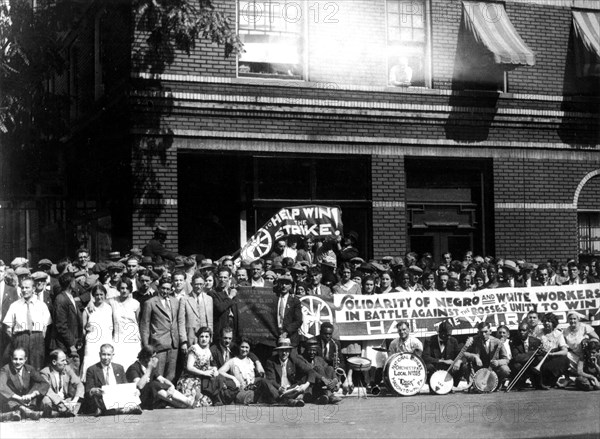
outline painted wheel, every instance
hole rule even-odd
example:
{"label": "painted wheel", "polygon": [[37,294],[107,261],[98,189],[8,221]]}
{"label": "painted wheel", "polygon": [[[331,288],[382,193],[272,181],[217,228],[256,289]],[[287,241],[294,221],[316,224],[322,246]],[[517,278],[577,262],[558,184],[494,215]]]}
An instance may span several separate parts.
{"label": "painted wheel", "polygon": [[333,312],[329,304],[320,298],[315,296],[303,296],[300,299],[302,305],[303,323],[298,332],[308,338],[314,337],[319,334],[321,324],[324,322],[334,322]]}
{"label": "painted wheel", "polygon": [[243,260],[248,261],[253,261],[262,257],[268,253],[271,249],[272,245],[272,238],[270,233],[265,230],[261,228],[250,240],[244,247],[241,252],[241,256]]}

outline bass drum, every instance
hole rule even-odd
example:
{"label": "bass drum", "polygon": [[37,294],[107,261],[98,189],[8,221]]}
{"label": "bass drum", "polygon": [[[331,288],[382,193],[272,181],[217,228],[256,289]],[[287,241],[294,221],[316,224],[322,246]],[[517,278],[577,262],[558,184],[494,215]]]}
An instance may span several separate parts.
{"label": "bass drum", "polygon": [[412,396],[419,393],[426,381],[427,374],[427,370],[425,365],[421,358],[412,353],[397,353],[390,356],[386,362],[383,373],[385,382],[389,389],[401,396]]}
{"label": "bass drum", "polygon": [[453,389],[454,379],[450,373],[445,370],[439,370],[434,372],[430,378],[429,384],[431,391],[437,394],[442,395],[448,394]]}

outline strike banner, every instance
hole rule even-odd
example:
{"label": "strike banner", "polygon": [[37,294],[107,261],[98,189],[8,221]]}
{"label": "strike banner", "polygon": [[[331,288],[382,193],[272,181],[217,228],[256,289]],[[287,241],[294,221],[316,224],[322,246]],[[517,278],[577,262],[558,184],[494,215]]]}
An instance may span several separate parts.
{"label": "strike banner", "polygon": [[397,337],[396,323],[400,320],[408,321],[415,336],[424,337],[437,333],[437,327],[441,321],[447,320],[453,325],[455,334],[468,334],[477,332],[476,326],[481,322],[490,322],[493,328],[503,324],[512,329],[517,329],[519,323],[523,321],[530,310],[536,310],[540,315],[552,312],[557,316],[562,327],[566,326],[568,312],[575,311],[580,315],[581,320],[593,325],[600,325],[600,283],[595,284],[569,285],[546,287],[492,289],[473,292],[429,292],[395,293],[376,295],[334,295],[332,300],[324,300],[320,297],[316,299],[321,303],[315,306],[315,300],[305,296],[301,299],[306,309],[304,330],[311,334],[311,320],[330,320],[336,324],[341,340],[393,339]]}
{"label": "strike banner", "polygon": [[273,245],[277,240],[293,235],[318,238],[335,237],[343,234],[343,228],[340,208],[335,206],[305,205],[284,208],[272,216],[270,220],[254,234],[241,249],[240,256],[244,263],[250,263],[269,254],[272,250]]}
{"label": "strike banner", "polygon": [[276,344],[278,333],[276,312],[278,301],[278,297],[273,291],[273,287],[258,287],[242,286],[237,289],[236,299],[238,303],[238,319],[240,331],[240,335],[248,337],[255,343],[259,343],[274,347]]}

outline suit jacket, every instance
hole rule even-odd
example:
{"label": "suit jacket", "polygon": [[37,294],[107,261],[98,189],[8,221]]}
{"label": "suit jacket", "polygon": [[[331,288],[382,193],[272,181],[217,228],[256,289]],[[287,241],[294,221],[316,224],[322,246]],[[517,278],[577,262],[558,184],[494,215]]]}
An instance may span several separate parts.
{"label": "suit jacket", "polygon": [[[287,299],[282,326],[283,331],[287,332],[289,338],[293,347],[297,347],[299,343],[299,337],[298,330],[301,326],[303,321],[302,307],[300,301],[297,297],[290,294]],[[277,313],[276,315],[276,322],[277,320]],[[278,312],[276,308],[275,312]]]}
{"label": "suit jacket", "polygon": [[[332,339],[327,342],[325,342],[320,336],[316,336],[319,343],[317,347],[317,356],[323,358],[326,363],[330,366],[334,367],[340,367],[345,369],[345,357],[341,351],[341,345],[339,341]],[[336,351],[338,355],[338,365],[334,364]],[[324,354],[327,350],[327,355]]]}
{"label": "suit jacket", "polygon": [[12,303],[19,299],[19,296],[16,288],[9,285],[4,281],[4,293],[2,298],[1,309],[0,324],[4,320],[9,308]]}
{"label": "suit jacket", "polygon": [[528,361],[531,355],[541,344],[541,340],[532,336],[528,336],[528,349],[526,353],[524,347],[524,342],[519,338],[511,339],[509,343],[510,343],[512,358],[512,362],[522,364]]}
{"label": "suit jacket", "polygon": [[[62,388],[65,398],[70,398],[74,397],[83,398],[85,390],[83,384],[77,375],[73,371],[70,366],[67,365],[62,375]],[[57,405],[64,400],[59,394],[60,390],[59,382],[53,370],[49,367],[46,367],[39,372],[49,384],[49,388],[46,394],[46,396],[50,398],[53,404]]]}
{"label": "suit jacket", "polygon": [[65,292],[61,292],[57,297],[55,303],[54,328],[56,347],[69,354],[71,346],[75,346],[82,341],[83,336],[81,315],[67,296]]}
{"label": "suit jacket", "polygon": [[11,364],[7,364],[0,369],[0,395],[7,400],[11,398],[14,394],[21,396],[25,395],[37,390],[41,395],[45,395],[48,391],[49,385],[39,372],[34,369],[31,365],[24,364],[22,374],[23,386],[20,385],[20,382],[16,371]]}
{"label": "suit jacket", "polygon": [[490,360],[500,360],[501,363],[508,364],[508,357],[503,344],[500,340],[492,336],[489,337],[490,343],[490,352],[488,353],[485,347],[482,336],[475,336],[473,343],[466,351],[479,356],[485,368],[490,367]]}
{"label": "suit jacket", "polygon": [[[100,388],[106,384],[102,363],[98,362],[87,369],[85,387],[85,394],[89,396],[92,388]],[[123,366],[112,362],[111,364],[117,385],[127,383],[126,375]]]}
{"label": "suit jacket", "polygon": [[[215,367],[220,368],[225,364],[223,353],[218,344],[215,344],[210,347],[210,351],[212,355],[215,365]],[[239,347],[232,343],[230,346],[230,359],[238,355],[239,353]],[[259,360],[257,356],[251,351],[248,356],[251,361],[255,363]]]}
{"label": "suit jacket", "polygon": [[[316,374],[309,363],[301,357],[295,357],[289,356],[286,365],[287,378],[291,386],[308,382],[315,383]],[[265,378],[273,382],[278,386],[281,386],[282,372],[282,367],[278,357],[273,357],[267,361],[265,369]]]}
{"label": "suit jacket", "polygon": [[183,319],[183,314],[179,313],[179,301],[171,295],[168,298],[170,305],[170,312],[163,303],[163,298],[159,296],[155,296],[144,303],[140,327],[141,341],[144,346],[152,345],[158,352],[169,349],[177,349],[181,341],[185,340],[185,323]]}
{"label": "suit jacket", "polygon": [[236,339],[238,332],[238,308],[236,298],[230,299],[226,291],[211,290],[208,294],[213,298],[213,318],[214,334],[219,334],[222,328],[229,326],[229,311],[231,310],[233,314],[233,334]]}
{"label": "suit jacket", "polygon": [[320,284],[320,290],[321,294],[319,295],[318,295],[314,293],[314,288],[311,287],[311,290],[310,295],[313,295],[318,297],[321,296],[327,298],[332,298],[333,294],[330,288],[324,284]]}
{"label": "suit jacket", "polygon": [[179,313],[183,315],[182,317],[185,323],[185,330],[182,342],[186,341],[190,346],[194,344],[196,340],[196,332],[201,327],[206,326],[213,330],[213,298],[207,294],[204,294],[204,306],[198,303],[195,295],[184,296],[180,301],[179,308]]}
{"label": "suit jacket", "polygon": [[297,251],[296,262],[305,261],[309,263],[309,265],[311,265],[315,263],[315,256],[313,252],[309,252],[303,249],[301,249]]}
{"label": "suit jacket", "polygon": [[440,350],[440,347],[438,341],[438,335],[436,334],[425,340],[422,357],[426,364],[435,363],[440,359],[447,360],[455,360],[460,351],[458,341],[453,337],[449,335],[443,354]]}

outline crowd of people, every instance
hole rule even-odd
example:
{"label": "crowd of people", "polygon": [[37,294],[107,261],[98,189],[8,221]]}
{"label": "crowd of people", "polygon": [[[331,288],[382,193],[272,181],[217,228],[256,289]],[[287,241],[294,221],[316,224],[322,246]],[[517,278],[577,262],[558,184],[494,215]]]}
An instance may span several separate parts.
{"label": "crowd of people", "polygon": [[[183,256],[166,249],[167,229],[157,225],[153,237],[143,249],[133,248],[125,255],[112,251],[104,261],[92,263],[89,250],[80,247],[74,260],[65,257],[56,263],[44,258],[34,264],[19,256],[8,265],[0,260],[1,345],[0,404],[1,421],[77,415],[78,411],[99,415],[120,412],[134,413],[166,407],[187,408],[228,404],[337,404],[360,381],[350,359],[354,355],[368,360],[367,383],[371,390],[386,383],[382,372],[389,355],[410,352],[423,360],[429,377],[438,370],[448,370],[456,388],[462,379],[471,382],[474,373],[481,368],[493,370],[499,379],[495,391],[506,387],[516,376],[515,388],[547,389],[571,384],[581,390],[600,390],[599,334],[574,312],[568,314],[568,327],[560,331],[557,316],[531,311],[513,334],[507,326],[493,328],[487,323],[480,323],[476,337],[465,340],[453,337],[450,321],[439,322],[438,333],[422,341],[410,333],[410,322],[397,322],[398,338],[388,343],[384,340],[371,340],[354,349],[334,339],[334,325],[322,322],[318,336],[307,338],[298,332],[304,320],[299,296],[310,295],[405,293],[419,291],[475,291],[488,288],[527,287],[600,282],[598,259],[589,263],[511,260],[467,253],[457,258],[447,252],[438,263],[431,255],[410,253],[367,261],[360,257],[354,231],[338,239],[321,241],[295,237],[277,241],[271,254],[246,264],[229,255],[214,261],[200,254]],[[274,317],[277,323],[278,339],[276,347],[258,345],[242,335],[238,317],[237,291],[241,286],[270,287],[278,297]],[[140,403],[107,407],[103,399],[106,386],[134,382]],[[541,370],[524,368],[534,356]]]}

